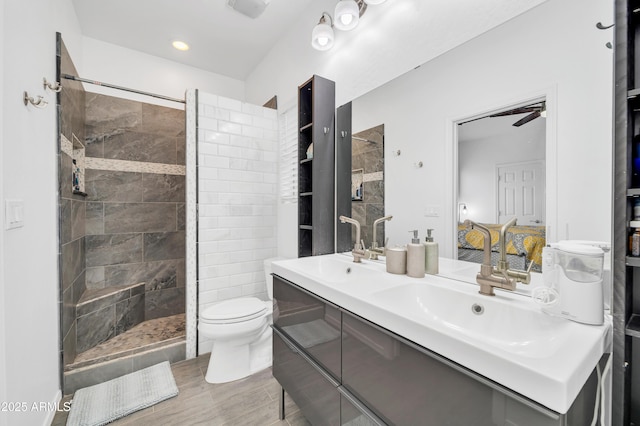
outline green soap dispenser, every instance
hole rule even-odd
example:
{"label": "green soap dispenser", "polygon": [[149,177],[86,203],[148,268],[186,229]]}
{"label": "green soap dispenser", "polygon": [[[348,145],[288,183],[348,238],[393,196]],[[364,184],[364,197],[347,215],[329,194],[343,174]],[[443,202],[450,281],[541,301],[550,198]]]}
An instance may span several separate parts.
{"label": "green soap dispenser", "polygon": [[431,234],[434,229],[427,229],[427,235],[425,243],[424,241],[425,255],[425,272],[428,274],[438,274],[439,254],[438,243],[434,242],[434,239]]}

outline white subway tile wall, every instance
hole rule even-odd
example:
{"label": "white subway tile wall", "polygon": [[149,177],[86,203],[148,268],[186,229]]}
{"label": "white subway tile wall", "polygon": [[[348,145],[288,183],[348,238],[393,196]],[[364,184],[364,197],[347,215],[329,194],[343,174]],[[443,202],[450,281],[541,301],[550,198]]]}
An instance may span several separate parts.
{"label": "white subway tile wall", "polygon": [[[245,296],[254,296],[267,299],[264,275],[263,260],[277,255],[276,228],[277,176],[278,170],[277,111],[227,98],[198,92],[198,127],[197,131],[198,165],[198,254],[199,306],[200,312],[215,303],[227,299]],[[199,335],[199,353],[211,351],[212,343]]]}

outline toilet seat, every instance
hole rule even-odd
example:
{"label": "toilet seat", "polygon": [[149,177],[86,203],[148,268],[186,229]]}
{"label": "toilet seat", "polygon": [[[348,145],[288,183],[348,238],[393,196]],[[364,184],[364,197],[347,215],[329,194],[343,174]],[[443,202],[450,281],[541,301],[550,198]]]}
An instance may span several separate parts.
{"label": "toilet seat", "polygon": [[228,324],[248,321],[263,316],[267,310],[265,302],[255,297],[246,297],[223,301],[204,310],[200,316],[201,321],[210,324]]}

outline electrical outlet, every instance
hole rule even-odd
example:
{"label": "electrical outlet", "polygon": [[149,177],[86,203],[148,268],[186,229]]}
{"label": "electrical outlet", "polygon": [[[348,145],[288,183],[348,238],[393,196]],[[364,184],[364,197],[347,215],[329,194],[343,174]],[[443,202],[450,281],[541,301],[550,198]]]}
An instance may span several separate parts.
{"label": "electrical outlet", "polygon": [[441,207],[438,205],[429,205],[425,207],[424,216],[427,217],[439,217],[441,212]]}

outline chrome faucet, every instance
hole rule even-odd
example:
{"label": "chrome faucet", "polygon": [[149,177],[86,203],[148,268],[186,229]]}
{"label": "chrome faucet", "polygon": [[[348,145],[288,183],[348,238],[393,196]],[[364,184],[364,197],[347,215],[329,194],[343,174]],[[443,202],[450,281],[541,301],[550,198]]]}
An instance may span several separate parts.
{"label": "chrome faucet", "polygon": [[385,221],[390,221],[393,217],[392,215],[388,215],[380,218],[374,221],[373,226],[373,237],[371,246],[370,251],[369,249],[370,254],[369,258],[373,260],[378,260],[378,255],[385,255],[386,245],[387,239],[383,248],[379,248],[377,244],[377,225]]}
{"label": "chrome faucet", "polygon": [[357,220],[341,215],[339,219],[341,223],[350,223],[356,227],[356,242],[352,251],[353,258],[355,263],[361,263],[361,259],[365,256],[364,242],[360,238],[360,224]]}
{"label": "chrome faucet", "polygon": [[492,267],[491,256],[491,237],[489,229],[484,226],[469,220],[465,220],[464,225],[469,228],[476,229],[482,233],[484,241],[483,248],[483,259],[480,272],[476,275],[476,280],[480,287],[479,292],[484,295],[491,296],[495,296],[494,287],[512,291],[516,289],[516,283],[521,282],[528,285],[530,281],[530,271],[532,263],[527,271],[510,270],[506,258],[506,233],[509,227],[515,225],[516,219],[514,218],[502,226],[500,233],[499,245],[500,259],[496,268]]}

